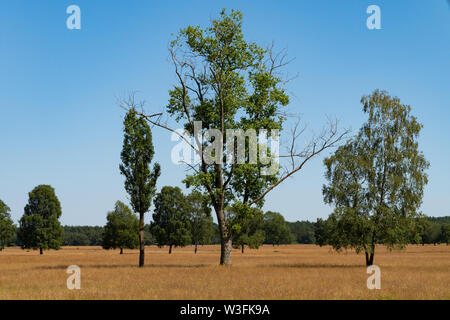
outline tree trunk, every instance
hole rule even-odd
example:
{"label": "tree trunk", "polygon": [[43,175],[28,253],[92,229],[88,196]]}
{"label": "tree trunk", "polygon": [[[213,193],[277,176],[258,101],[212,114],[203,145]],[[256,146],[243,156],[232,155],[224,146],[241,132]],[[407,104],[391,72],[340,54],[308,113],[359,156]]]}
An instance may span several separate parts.
{"label": "tree trunk", "polygon": [[221,250],[220,265],[231,266],[231,260],[232,244],[232,240],[230,239],[224,239],[222,240],[221,241]]}
{"label": "tree trunk", "polygon": [[241,247],[241,253],[243,254],[244,253],[244,249],[245,245],[243,244]]}
{"label": "tree trunk", "polygon": [[194,251],[196,255],[198,249],[198,245],[196,242],[195,246],[195,250]]}
{"label": "tree trunk", "polygon": [[123,248],[120,248],[120,254],[123,254]]}
{"label": "tree trunk", "polygon": [[232,239],[231,238],[227,231],[224,212],[223,208],[220,206],[215,208],[216,214],[217,216],[220,234],[221,242],[221,248],[220,265],[231,266]]}
{"label": "tree trunk", "polygon": [[43,249],[41,247],[40,249],[40,255],[44,254],[43,253]]}
{"label": "tree trunk", "polygon": [[139,267],[143,267],[144,265],[145,248],[144,243],[144,213],[140,213],[139,228],[139,243],[140,247],[139,260]]}
{"label": "tree trunk", "polygon": [[172,245],[173,244],[169,245],[169,254],[173,253],[172,252]]}

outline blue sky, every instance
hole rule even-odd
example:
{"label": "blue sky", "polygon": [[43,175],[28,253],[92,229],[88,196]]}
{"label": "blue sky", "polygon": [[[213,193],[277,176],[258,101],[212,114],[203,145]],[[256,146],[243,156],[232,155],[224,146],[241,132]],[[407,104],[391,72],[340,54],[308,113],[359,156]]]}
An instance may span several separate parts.
{"label": "blue sky", "polygon": [[[147,100],[147,111],[162,111],[168,100],[168,91],[176,80],[169,62],[167,47],[172,35],[187,25],[205,25],[225,7],[242,10],[244,17],[244,32],[247,39],[266,46],[273,40],[278,48],[286,48],[294,60],[289,66],[289,72],[300,76],[288,85],[291,99],[289,111],[301,114],[309,133],[320,130],[329,116],[340,118],[341,126],[357,130],[365,119],[359,102],[362,95],[370,93],[376,88],[385,89],[412,107],[413,112],[424,125],[420,140],[420,147],[431,164],[422,210],[427,214],[437,216],[450,215],[448,205],[450,173],[448,166],[450,155],[450,137],[448,123],[450,116],[450,9],[446,0],[348,1],[200,1],[89,0],[53,1],[1,0],[0,9],[0,198],[11,207],[14,220],[19,220],[29,193],[38,184],[51,184],[55,189],[63,207],[62,223],[72,225],[104,225],[107,211],[112,209],[116,200],[128,201],[119,169],[124,111],[117,106],[116,98],[138,89],[140,98]],[[326,217],[332,209],[323,204],[321,190],[324,179],[323,154],[267,197],[265,209],[280,211],[290,221]],[[170,150],[176,143],[170,141],[170,134],[156,127],[153,131],[156,153],[155,160],[162,164],[162,174],[158,182],[158,189],[165,185],[181,185],[186,168],[170,163]],[[66,29],[66,7],[75,3],[81,8],[82,30]],[[366,7],[376,3],[381,9],[381,30],[368,30],[366,26]]]}

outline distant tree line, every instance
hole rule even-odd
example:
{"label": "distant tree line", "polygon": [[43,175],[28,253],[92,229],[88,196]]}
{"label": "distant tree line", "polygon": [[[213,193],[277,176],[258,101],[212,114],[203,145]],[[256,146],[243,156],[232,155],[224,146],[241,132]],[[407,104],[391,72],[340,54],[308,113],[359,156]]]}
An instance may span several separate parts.
{"label": "distant tree line", "polygon": [[[276,245],[285,244],[307,244],[330,245],[332,221],[319,219],[315,222],[305,221],[287,222],[280,213],[269,211],[265,213],[259,212],[242,225],[247,227],[240,229],[237,233],[234,247],[239,248],[244,252],[244,247],[257,248],[262,244]],[[145,245],[170,246],[171,241],[173,246],[220,244],[219,226],[213,222],[208,208],[204,206],[201,194],[195,192],[182,198],[190,204],[186,205],[185,218],[181,214],[171,218],[168,229],[158,218],[151,224],[146,224],[144,228],[145,236]],[[112,248],[135,248],[139,246],[137,229],[133,231],[136,226],[137,218],[126,205],[118,201],[113,211],[108,213],[108,222],[106,226],[61,226],[61,246],[102,246],[107,249]],[[443,217],[427,217],[420,219],[420,240],[409,239],[408,243],[429,244],[448,244],[450,239],[450,216]],[[0,199],[0,252],[4,247],[15,246],[27,247],[18,233],[20,229],[16,227],[10,216],[10,208]],[[187,220],[191,221],[188,228],[184,230],[178,238],[170,234],[170,223],[177,225],[177,220],[183,220],[188,225]],[[136,240],[127,240],[126,232],[118,237],[118,230],[121,224],[125,231],[131,224],[131,230],[128,237]],[[175,193],[180,196],[181,190],[170,187],[161,192]],[[128,216],[132,215],[130,219],[121,219],[124,210]],[[156,211],[161,216],[168,216],[167,212],[163,213]],[[108,238],[105,234],[105,230],[110,230]],[[119,217],[113,218],[116,213]],[[161,198],[161,193],[156,196]]]}

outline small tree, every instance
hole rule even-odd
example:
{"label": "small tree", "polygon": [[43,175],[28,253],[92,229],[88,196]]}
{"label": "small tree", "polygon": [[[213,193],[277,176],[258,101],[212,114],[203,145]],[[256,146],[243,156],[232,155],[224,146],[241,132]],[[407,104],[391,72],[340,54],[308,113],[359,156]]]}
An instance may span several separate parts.
{"label": "small tree", "polygon": [[324,220],[320,218],[318,218],[314,226],[314,235],[316,244],[320,246],[328,245],[329,244],[329,240],[328,239],[329,233],[327,225],[327,220]]}
{"label": "small tree", "polygon": [[373,265],[376,243],[383,243],[390,249],[397,248],[401,249],[412,240],[416,242],[421,241],[416,222],[422,216],[418,211],[422,201],[423,188],[427,181],[427,176],[424,171],[430,166],[418,148],[418,136],[422,126],[410,113],[411,107],[400,103],[400,99],[391,97],[385,92],[376,90],[373,94],[362,98],[363,110],[369,118],[355,137],[337,149],[334,155],[324,160],[328,184],[323,187],[324,200],[326,204],[334,205],[335,209],[328,220],[330,228],[330,244],[337,250],[349,247],[353,248],[358,252],[364,252],[366,257],[366,265]]}
{"label": "small tree", "polygon": [[23,249],[39,249],[41,254],[43,254],[43,250],[52,249],[58,250],[62,243],[62,228],[58,219],[59,219],[62,213],[61,206],[53,188],[48,185],[39,185],[30,192],[28,203],[25,207],[24,214],[20,220],[19,225],[18,237]]}
{"label": "small tree", "polygon": [[188,209],[185,197],[179,187],[164,186],[161,190],[161,192],[156,195],[154,203],[155,208],[153,216],[152,231],[156,239],[158,246],[161,247],[165,245],[169,245],[169,254],[172,254],[172,246],[186,246],[191,242],[190,233]]}
{"label": "small tree", "polygon": [[211,210],[208,205],[208,201],[202,193],[198,191],[194,191],[186,197],[188,208],[190,225],[191,239],[195,247],[194,252],[197,253],[199,244],[203,245],[211,242],[211,238],[213,233],[213,220],[211,214]]}
{"label": "small tree", "polygon": [[241,253],[243,253],[246,245],[252,249],[258,249],[263,244],[265,237],[265,233],[263,229],[264,225],[264,215],[262,210],[241,205],[241,206],[235,205],[230,209],[229,217],[231,227],[232,225],[233,235],[233,248],[241,248]]}
{"label": "small tree", "polygon": [[107,223],[104,228],[103,240],[102,245],[104,249],[113,249],[120,248],[120,254],[123,254],[123,248],[134,249],[139,246],[139,221],[128,206],[120,201],[117,201],[115,205],[115,209],[107,214]]}
{"label": "small tree", "polygon": [[287,244],[292,242],[292,236],[289,228],[288,227],[284,218],[281,214],[277,212],[267,211],[264,216],[264,228],[266,236],[266,242],[272,244],[272,245]]}
{"label": "small tree", "polygon": [[1,199],[0,201],[0,251],[1,251],[5,248],[3,247],[10,245],[14,238],[16,233],[16,228],[11,218],[10,213],[10,209]]}
{"label": "small tree", "polygon": [[153,170],[150,170],[150,164],[154,155],[154,151],[150,127],[144,119],[137,117],[134,109],[130,109],[127,114],[124,121],[124,133],[123,148],[121,154],[122,163],[120,167],[121,174],[125,175],[125,189],[130,196],[130,200],[133,210],[139,214],[139,246],[140,250],[139,259],[139,265],[141,268],[144,264],[145,247],[144,236],[144,215],[149,210],[152,199],[156,191],[156,184],[157,180],[160,175],[160,167],[158,163],[155,164]]}
{"label": "small tree", "polygon": [[450,223],[445,223],[441,225],[441,235],[442,241],[446,243],[446,245],[448,245],[450,241]]}

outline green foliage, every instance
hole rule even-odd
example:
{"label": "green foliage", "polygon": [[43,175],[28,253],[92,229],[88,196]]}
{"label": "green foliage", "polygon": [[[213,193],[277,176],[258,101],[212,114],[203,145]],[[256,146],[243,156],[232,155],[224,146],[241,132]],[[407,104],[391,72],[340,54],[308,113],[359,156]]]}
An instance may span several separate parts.
{"label": "green foliage", "polygon": [[114,210],[107,213],[107,223],[104,228],[103,239],[102,245],[104,249],[113,249],[120,248],[121,250],[125,248],[134,249],[139,246],[139,239],[138,235],[139,231],[139,221],[128,206],[117,200]]}
{"label": "green foliage", "polygon": [[294,241],[301,244],[312,244],[316,243],[315,234],[315,224],[311,222],[307,221],[297,221],[295,222],[286,222],[286,223],[289,228],[292,235]]}
{"label": "green foliage", "polygon": [[445,223],[441,225],[441,238],[440,236],[441,241],[446,243],[448,245],[450,241],[450,223]]}
{"label": "green foliage", "polygon": [[151,230],[159,247],[166,245],[173,246],[185,246],[191,243],[189,219],[189,207],[183,194],[180,188],[176,187],[166,186],[161,189],[161,192],[156,195],[154,202],[155,210],[154,208],[153,220]]}
{"label": "green foliage", "polygon": [[200,191],[194,191],[185,198],[188,208],[187,208],[189,216],[190,228],[191,239],[193,244],[197,246],[199,244],[203,245],[211,243],[211,239],[213,232],[213,220],[211,214],[211,210],[208,204],[208,198],[204,196]]}
{"label": "green foliage", "polygon": [[98,246],[102,245],[103,235],[103,227],[97,226],[63,226],[63,246]]}
{"label": "green foliage", "polygon": [[144,230],[145,238],[144,236],[145,241],[145,245],[157,245],[156,240],[154,236],[151,231],[151,225],[147,224],[146,226],[145,224]]}
{"label": "green foliage", "polygon": [[124,133],[123,148],[121,154],[122,163],[120,166],[120,171],[125,177],[125,188],[130,197],[131,204],[134,211],[143,214],[148,211],[151,204],[151,200],[156,191],[156,182],[160,174],[160,166],[157,162],[151,171],[149,165],[153,158],[154,154],[151,131],[149,126],[145,120],[137,116],[135,110],[131,109],[126,115],[124,123]]}
{"label": "green foliage", "polygon": [[328,245],[329,243],[328,237],[330,232],[328,226],[328,221],[320,218],[318,218],[314,226],[314,231],[315,243],[319,245],[320,246]]}
{"label": "green foliage", "polygon": [[422,125],[410,113],[411,107],[400,103],[400,99],[391,97],[385,92],[376,90],[373,94],[362,98],[363,110],[369,118],[355,137],[337,149],[334,155],[324,160],[328,185],[323,187],[324,202],[336,207],[328,219],[329,233],[328,240],[336,250],[351,247],[358,252],[363,251],[373,256],[376,243],[383,243],[389,248],[402,248],[410,241],[420,241],[416,220],[423,215],[418,211],[422,201],[423,188],[427,181],[425,170],[430,166],[418,148],[418,138]]}
{"label": "green foliage", "polygon": [[59,219],[62,213],[61,206],[53,188],[48,185],[39,185],[30,192],[28,203],[25,207],[24,214],[20,220],[18,235],[19,240],[23,248],[28,248],[45,250],[50,249],[59,249],[62,243],[62,228],[58,219]]}
{"label": "green foliage", "polygon": [[235,204],[228,209],[227,216],[229,223],[232,227],[233,231],[233,248],[241,248],[243,254],[244,250],[244,247],[247,246],[252,249],[258,249],[263,244],[265,237],[265,233],[263,229],[264,225],[264,215],[261,209],[255,208],[251,208],[242,204]]}
{"label": "green foliage", "polygon": [[284,218],[281,214],[277,212],[267,211],[264,216],[264,229],[266,236],[265,242],[272,245],[287,244],[292,243],[293,240],[291,232]]}
{"label": "green foliage", "polygon": [[0,199],[0,251],[4,249],[5,246],[9,246],[11,244],[15,237],[16,232],[16,228],[11,218],[10,213],[10,208]]}

